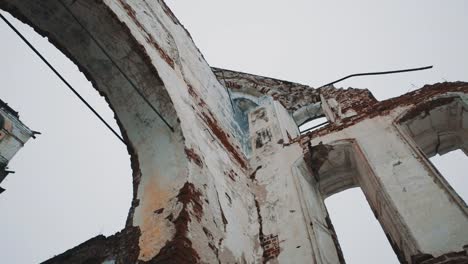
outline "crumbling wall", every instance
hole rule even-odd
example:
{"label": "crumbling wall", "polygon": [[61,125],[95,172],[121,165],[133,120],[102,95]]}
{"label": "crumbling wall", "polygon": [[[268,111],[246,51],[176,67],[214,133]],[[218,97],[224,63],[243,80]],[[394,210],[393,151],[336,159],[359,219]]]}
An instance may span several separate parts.
{"label": "crumbling wall", "polygon": [[[444,263],[452,259],[465,257],[460,250],[467,244],[467,210],[447,188],[436,170],[401,127],[402,116],[410,116],[417,102],[453,93],[468,94],[468,83],[437,84],[379,103],[367,90],[326,88],[316,89],[303,85],[231,71],[210,68],[184,28],[162,1],[91,0],[55,1],[0,0],[0,7],[32,26],[73,60],[105,98],[114,111],[132,160],[134,196],[126,227],[122,232],[107,238],[98,236],[46,263],[286,263],[344,263],[334,230],[323,203],[325,197],[343,189],[359,185],[363,190],[376,216],[381,223],[402,263]],[[331,124],[300,137],[294,118],[294,112],[313,105],[320,108],[317,114],[326,115]],[[326,164],[333,160],[342,160],[343,168],[351,170],[350,174],[340,175]],[[236,116],[233,93],[237,100],[250,100],[240,117]],[[331,151],[338,142],[349,142],[351,151]],[[248,114],[248,129],[244,125]]]}
{"label": "crumbling wall", "polygon": [[[6,103],[0,99],[0,184],[11,171],[6,168],[9,162],[13,157],[24,145],[31,137],[35,137],[36,132],[34,132],[25,125],[20,121],[18,112],[14,110]],[[0,194],[5,190],[0,187]]]}
{"label": "crumbling wall", "polygon": [[[186,31],[162,1],[51,1],[1,0],[0,7],[32,26],[75,62],[97,89],[107,100],[114,111],[131,156],[134,182],[134,196],[126,227],[122,234],[114,237],[94,239],[66,254],[72,264],[95,260],[95,254],[99,253],[98,259],[127,263],[139,261],[188,263],[255,262],[262,257],[258,237],[258,218],[250,213],[255,211],[254,199],[248,186],[249,165],[240,145],[240,130],[234,119],[229,97],[225,87],[221,86]],[[123,250],[117,250],[129,240],[134,241],[136,236],[138,244]],[[169,128],[152,108],[153,106],[173,129]],[[49,262],[62,263],[62,255]],[[126,77],[130,79],[143,96],[139,95]],[[98,47],[102,46],[115,63]],[[142,97],[146,98],[152,106],[148,105]]]}
{"label": "crumbling wall", "polygon": [[[459,252],[466,244],[468,216],[466,206],[446,183],[438,172],[400,124],[416,117],[422,118],[428,115],[435,106],[448,105],[454,100],[440,99],[466,94],[468,86],[466,83],[446,83],[429,86],[402,96],[361,108],[355,108],[356,115],[342,119],[342,123],[332,123],[325,127],[302,136],[300,140],[304,149],[322,144],[327,145],[338,140],[353,139],[356,146],[355,155],[362,161],[357,163],[360,173],[357,174],[357,182],[362,189],[376,217],[380,222],[396,253],[402,263],[418,263],[426,259],[436,259],[434,263],[445,258],[441,256],[450,252]],[[452,122],[463,126],[462,118]]]}
{"label": "crumbling wall", "polygon": [[335,132],[342,130],[366,119],[371,119],[380,116],[384,116],[399,108],[407,108],[413,106],[419,102],[426,101],[429,99],[445,93],[467,93],[467,83],[463,82],[455,82],[451,83],[439,83],[425,86],[420,89],[415,90],[400,96],[379,102],[379,101],[370,100],[366,102],[369,102],[350,109],[357,114],[343,118],[341,122],[333,122],[325,127],[310,132],[300,137],[296,141],[306,142],[312,138],[328,134],[328,133]]}
{"label": "crumbling wall", "polygon": [[[293,114],[299,110],[314,104],[321,104],[330,111],[327,116],[329,120],[342,119],[356,114],[355,109],[371,106],[377,102],[377,101],[368,89],[362,89],[350,88],[346,89],[329,86],[321,87],[317,89],[306,85],[240,72],[217,68],[213,68],[213,71],[220,82],[225,86],[233,91],[243,93],[255,97],[259,97],[266,95],[280,102],[289,113]],[[323,111],[317,111],[317,117],[323,115]]]}

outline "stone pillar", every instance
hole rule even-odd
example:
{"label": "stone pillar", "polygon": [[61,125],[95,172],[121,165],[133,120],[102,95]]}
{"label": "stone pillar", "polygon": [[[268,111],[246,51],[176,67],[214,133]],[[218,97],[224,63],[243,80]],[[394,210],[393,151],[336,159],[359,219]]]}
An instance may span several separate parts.
{"label": "stone pillar", "polygon": [[99,236],[45,263],[100,263],[104,262],[131,263],[254,263],[261,257],[258,249],[258,218],[251,214],[255,211],[254,200],[249,188],[249,165],[242,150],[242,132],[234,118],[231,101],[225,87],[221,86],[186,31],[162,1],[146,1],[106,0],[60,1],[48,0],[31,2],[26,0],[0,0],[0,7],[33,27],[72,59],[109,103],[114,112],[132,160],[134,195],[126,227],[118,234],[108,237]]}
{"label": "stone pillar", "polygon": [[307,231],[313,251],[313,263],[321,264],[332,263],[345,263],[341,248],[338,242],[337,236],[327,211],[324,201],[324,197],[318,187],[319,185],[313,176],[311,171],[305,161],[302,159],[296,162],[293,167],[293,176],[298,194],[302,212],[306,223],[305,227]]}
{"label": "stone pillar", "polygon": [[463,250],[468,243],[468,219],[467,208],[456,202],[453,195],[441,181],[441,177],[422,153],[403,137],[395,126],[391,124],[388,125],[375,121],[367,129],[366,135],[358,137],[355,148],[357,163],[360,168],[359,182],[376,216],[382,225],[402,263],[419,263],[424,260]]}
{"label": "stone pillar", "polygon": [[254,183],[254,191],[256,198],[256,204],[260,225],[259,237],[263,252],[263,261],[270,263],[314,263],[318,264],[335,263],[344,263],[337,241],[336,235],[330,222],[322,196],[308,166],[304,161],[303,150],[298,144],[286,144],[291,141],[291,137],[296,137],[299,133],[297,127],[292,118],[278,102],[270,99],[264,99],[260,106],[252,111],[249,116],[249,125],[253,154],[250,162],[254,173],[250,176]]}

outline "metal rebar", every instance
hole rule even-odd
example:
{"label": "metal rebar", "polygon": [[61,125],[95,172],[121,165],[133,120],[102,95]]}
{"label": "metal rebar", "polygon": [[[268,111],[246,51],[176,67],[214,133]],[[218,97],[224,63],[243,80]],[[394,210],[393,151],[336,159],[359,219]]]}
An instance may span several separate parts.
{"label": "metal rebar", "polygon": [[374,72],[361,73],[353,74],[347,76],[337,80],[324,85],[319,87],[320,88],[326,87],[327,86],[332,85],[339,82],[349,78],[360,76],[377,75],[381,75],[399,73],[415,71],[418,71],[425,70],[433,68],[433,66],[424,66],[426,67],[413,68],[409,69],[397,70],[390,71]]}

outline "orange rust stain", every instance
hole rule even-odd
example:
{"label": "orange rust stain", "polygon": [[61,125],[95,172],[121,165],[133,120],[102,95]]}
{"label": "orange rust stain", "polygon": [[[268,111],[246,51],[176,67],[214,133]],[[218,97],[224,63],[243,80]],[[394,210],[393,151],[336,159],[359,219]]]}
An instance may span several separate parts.
{"label": "orange rust stain", "polygon": [[157,214],[154,212],[165,207],[170,197],[171,193],[160,188],[156,181],[155,177],[152,177],[144,186],[142,201],[141,216],[142,221],[140,225],[141,231],[141,235],[139,241],[140,252],[139,259],[144,261],[148,261],[152,259],[172,236],[175,231],[168,225],[168,221],[164,218],[163,214]]}
{"label": "orange rust stain", "polygon": [[[157,256],[150,261],[150,263],[168,263],[168,260],[171,260],[170,263],[200,263],[200,257],[193,247],[191,239],[188,236],[189,228],[189,224],[192,220],[192,216],[193,214],[200,223],[203,213],[203,205],[201,199],[201,194],[192,183],[186,182],[179,192],[177,196],[178,203],[182,205],[182,208],[178,215],[175,219],[171,218],[175,226],[175,233],[171,240],[169,240],[159,252]],[[189,203],[192,207],[191,211],[189,207]]]}

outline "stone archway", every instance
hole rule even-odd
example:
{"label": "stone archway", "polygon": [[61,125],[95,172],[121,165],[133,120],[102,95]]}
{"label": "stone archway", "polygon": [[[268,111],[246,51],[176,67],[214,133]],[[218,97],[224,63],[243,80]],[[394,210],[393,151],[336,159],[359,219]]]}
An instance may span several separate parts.
{"label": "stone archway", "polygon": [[[132,205],[128,216],[125,233],[139,240],[135,245],[140,245],[140,250],[129,254],[138,254],[143,258],[147,255],[154,255],[153,251],[157,249],[154,245],[158,243],[164,245],[165,241],[156,242],[152,235],[158,226],[152,218],[148,218],[147,211],[158,209],[171,198],[171,193],[156,191],[161,188],[180,189],[188,172],[185,166],[187,158],[184,151],[184,141],[173,103],[159,74],[147,52],[137,40],[130,34],[130,30],[123,22],[119,21],[110,7],[97,1],[83,1],[76,3],[56,1],[42,1],[38,2],[22,1],[1,1],[0,7],[30,25],[40,34],[47,37],[53,44],[75,63],[109,104],[114,113],[131,157],[134,191]],[[174,132],[170,129],[152,108],[155,108],[166,121],[173,126]],[[145,98],[140,96],[130,82],[133,82]],[[142,235],[131,234],[136,232]]]}
{"label": "stone archway", "polygon": [[[324,144],[320,143],[313,146],[309,145],[308,150],[304,156],[305,165],[311,170],[308,177],[302,173],[305,178],[309,177],[309,183],[315,193],[316,198],[312,199],[315,205],[309,201],[305,201],[306,207],[309,214],[321,215],[328,230],[322,231],[318,230],[314,232],[318,234],[323,233],[331,238],[337,251],[332,253],[325,251],[319,253],[326,255],[330,258],[335,255],[344,263],[341,251],[333,225],[329,217],[324,201],[328,197],[348,189],[358,187],[362,190],[375,217],[379,222],[396,255],[401,262],[405,263],[405,257],[415,251],[415,243],[411,235],[405,230],[407,229],[401,221],[399,214],[374,171],[370,163],[356,139],[341,139]],[[326,247],[319,244],[326,240],[320,239],[318,235],[311,235],[318,245],[319,251]],[[311,200],[308,198],[302,198],[306,200]]]}
{"label": "stone archway", "polygon": [[[80,263],[84,261],[115,261],[119,263],[134,263],[140,261],[164,262],[170,259],[179,263],[215,262],[221,259],[227,262],[244,260],[251,262],[260,257],[255,247],[259,237],[253,235],[249,227],[257,221],[249,216],[249,209],[255,202],[247,186],[249,167],[242,148],[239,125],[234,118],[228,92],[219,83],[186,31],[162,1],[97,1],[93,0],[59,1],[50,0],[34,2],[23,0],[1,0],[0,7],[31,26],[40,34],[47,37],[53,44],[73,61],[106,99],[113,111],[126,142],[132,161],[134,195],[126,226],[122,232],[108,238],[98,236],[67,252],[52,259],[46,263]],[[234,223],[236,230],[243,230],[227,237],[228,229]],[[244,241],[242,247],[232,246],[240,239]],[[244,226],[235,225],[236,221],[244,221]],[[236,197],[231,193],[237,189]],[[197,243],[192,243],[195,236]],[[138,93],[132,83],[138,88]]]}

